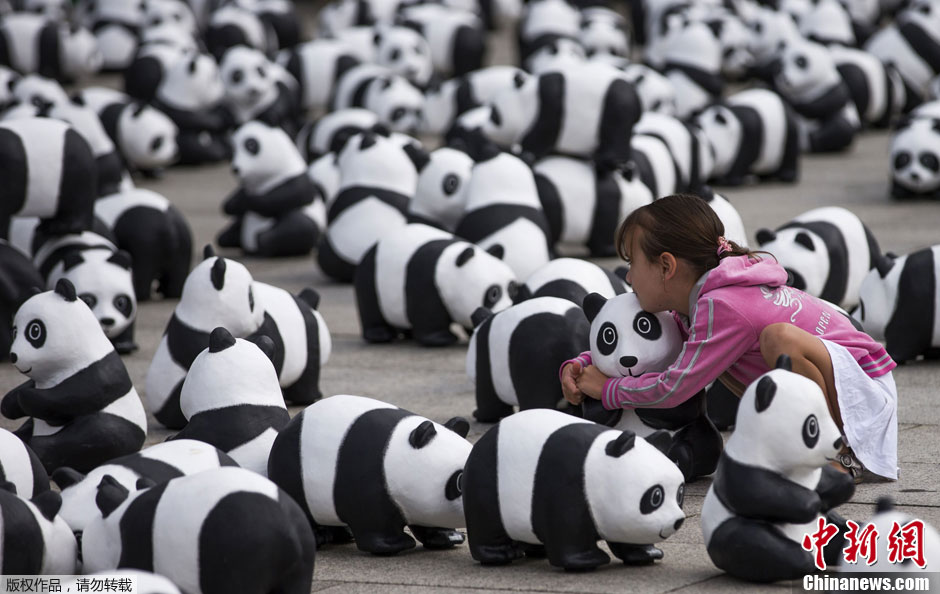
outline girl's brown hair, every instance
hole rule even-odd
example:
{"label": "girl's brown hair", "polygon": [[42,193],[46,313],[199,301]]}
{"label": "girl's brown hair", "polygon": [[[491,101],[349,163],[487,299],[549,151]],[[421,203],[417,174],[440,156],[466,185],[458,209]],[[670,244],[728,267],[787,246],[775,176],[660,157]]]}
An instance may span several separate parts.
{"label": "girl's brown hair", "polygon": [[665,251],[692,264],[698,276],[715,267],[725,257],[746,255],[761,258],[757,254],[769,252],[754,252],[729,240],[730,249],[718,254],[719,238],[724,236],[724,225],[705,199],[692,194],[676,194],[661,198],[630,213],[617,230],[616,244],[618,255],[626,261],[631,246],[627,243],[636,229],[644,229],[639,246],[648,260],[654,261]]}

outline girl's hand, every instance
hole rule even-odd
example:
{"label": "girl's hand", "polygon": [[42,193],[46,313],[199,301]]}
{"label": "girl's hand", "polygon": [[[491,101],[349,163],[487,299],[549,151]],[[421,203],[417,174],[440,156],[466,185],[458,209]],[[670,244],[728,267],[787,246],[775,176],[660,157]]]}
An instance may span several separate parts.
{"label": "girl's hand", "polygon": [[590,365],[582,371],[576,381],[577,388],[586,396],[600,400],[601,398],[605,383],[609,378],[597,369],[597,367]]}
{"label": "girl's hand", "polygon": [[561,379],[563,394],[566,400],[573,405],[580,405],[584,398],[584,394],[577,387],[576,382],[582,371],[582,367],[579,362],[575,361],[565,366],[563,370]]}

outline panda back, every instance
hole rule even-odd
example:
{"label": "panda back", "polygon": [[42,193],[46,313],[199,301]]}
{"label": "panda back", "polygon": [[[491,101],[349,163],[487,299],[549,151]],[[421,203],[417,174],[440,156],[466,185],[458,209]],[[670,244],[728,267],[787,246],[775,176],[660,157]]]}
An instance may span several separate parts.
{"label": "panda back", "polygon": [[848,265],[846,286],[850,292],[858,289],[871,267],[871,251],[865,226],[859,218],[853,212],[841,207],[821,207],[801,214],[794,218],[794,222],[806,224],[810,226],[815,222],[831,225],[842,237],[845,243],[848,260]]}
{"label": "panda back", "polygon": [[[614,286],[608,272],[592,262],[575,258],[557,258],[540,268],[526,280],[526,285],[534,295],[543,290],[543,295],[561,297],[563,293],[570,293],[566,288],[576,286],[579,294],[584,294],[596,292],[609,299],[625,291],[625,286],[622,282],[618,288]],[[580,307],[580,302],[574,302]],[[555,287],[559,289],[556,293]]]}
{"label": "panda back", "polygon": [[701,526],[705,544],[707,548],[711,541],[712,536],[717,529],[726,521],[735,516],[728,508],[723,505],[715,491],[714,487],[710,486],[707,492],[701,511]]}
{"label": "panda back", "polygon": [[164,442],[150,447],[143,450],[136,455],[143,464],[163,467],[167,470],[173,469],[181,475],[188,475],[230,464],[229,457],[210,444],[197,440],[181,439]]}
{"label": "panda back", "polygon": [[166,198],[150,190],[137,188],[97,199],[94,205],[95,216],[101,219],[109,229],[113,229],[123,214],[133,208],[148,208],[160,212],[165,212],[169,207],[170,203]]}
{"label": "panda back", "polygon": [[579,242],[590,235],[597,198],[594,171],[587,161],[555,156],[542,160],[533,167],[538,181],[540,176],[543,185],[546,180],[553,186],[560,200],[562,215],[562,230],[559,241],[569,243]]}
{"label": "panda back", "polygon": [[[406,290],[408,283],[408,272],[412,265],[433,270],[435,265],[434,261],[425,262],[415,256],[420,253],[422,247],[432,242],[451,242],[455,240],[451,234],[433,227],[421,224],[410,224],[377,243],[375,268],[377,272],[375,281],[379,305],[383,316],[393,327],[406,328],[411,327],[407,312],[409,295]],[[410,298],[421,298],[418,294]]]}
{"label": "panda back", "polygon": [[755,111],[759,116],[763,131],[759,155],[752,168],[758,173],[771,172],[778,168],[782,161],[786,149],[788,114],[785,106],[780,96],[773,92],[765,89],[749,89],[729,97],[728,101],[730,105],[747,107]]}
{"label": "panda back", "polygon": [[303,372],[307,365],[308,339],[306,331],[306,322],[294,297],[288,291],[260,282],[254,282],[253,287],[256,301],[263,311],[274,320],[283,346],[284,360],[279,373],[280,385],[284,387],[291,385]]}
{"label": "panda back", "polygon": [[23,216],[51,217],[56,214],[62,182],[67,134],[77,135],[66,123],[46,118],[38,119],[28,118],[3,122],[0,126],[0,154],[6,155],[5,162],[14,154],[17,161],[22,158],[22,162],[8,161],[4,169],[7,177],[4,181],[9,191],[21,194],[25,199],[22,207],[16,214]]}

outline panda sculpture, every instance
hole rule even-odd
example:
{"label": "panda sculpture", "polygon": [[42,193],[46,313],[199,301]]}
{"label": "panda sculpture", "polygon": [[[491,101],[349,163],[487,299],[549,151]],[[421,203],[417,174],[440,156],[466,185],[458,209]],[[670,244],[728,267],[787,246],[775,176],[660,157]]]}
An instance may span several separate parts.
{"label": "panda sculpture", "polygon": [[77,81],[97,73],[102,68],[102,55],[99,51],[94,35],[87,29],[47,20],[44,16],[20,12],[5,15],[0,26],[0,64],[10,67],[22,74],[35,73],[64,82]]}
{"label": "panda sculpture", "polygon": [[724,80],[722,76],[722,45],[705,22],[691,22],[685,26],[675,28],[663,39],[662,48],[663,72],[675,89],[676,105],[676,116],[683,120],[723,96]]}
{"label": "panda sculpture", "polygon": [[583,302],[585,296],[590,293],[597,293],[608,299],[631,290],[625,281],[627,268],[619,268],[612,272],[592,262],[576,258],[556,258],[535,271],[518,287],[513,300],[517,303],[536,297],[556,297],[568,300],[580,306]]}
{"label": "panda sculpture", "polygon": [[228,50],[234,47],[242,46],[258,50],[267,55],[273,55],[277,50],[277,42],[276,33],[255,14],[247,8],[236,3],[229,3],[212,11],[204,36],[207,49],[214,58],[219,61]]}
{"label": "panda sculpture", "polygon": [[402,76],[396,74],[388,68],[374,64],[361,64],[349,68],[338,81],[332,101],[332,110],[354,107],[363,107],[379,115],[379,121],[395,131],[409,133],[419,129],[422,119],[424,97],[420,90]]}
{"label": "panda sculpture", "polygon": [[[668,148],[678,175],[676,182],[678,191],[698,191],[711,175],[714,167],[714,158],[711,152],[709,141],[702,129],[693,124],[689,124],[675,117],[656,112],[645,112],[634,128],[635,135],[652,136],[661,140]],[[650,162],[650,167],[655,170],[661,167],[662,159],[658,155],[647,153],[647,158]],[[657,183],[656,198],[664,196],[667,184]],[[641,166],[641,176],[644,168],[638,156],[638,166]],[[662,178],[657,172],[656,179]]]}
{"label": "panda sculpture", "polygon": [[851,47],[833,45],[828,48],[839,72],[848,87],[860,118],[865,124],[884,129],[901,113],[906,102],[906,94],[903,82],[893,65],[887,65],[870,53]]}
{"label": "panda sculpture", "polygon": [[811,7],[799,20],[799,29],[802,35],[808,40],[828,46],[856,47],[858,45],[849,15],[844,4],[834,0],[817,0]]}
{"label": "panda sculpture", "polygon": [[461,76],[483,69],[486,52],[487,33],[480,18],[471,11],[441,4],[418,4],[404,7],[399,11],[403,26],[413,28],[426,39],[430,50],[430,55],[434,71],[444,77]]}
{"label": "panda sculpture", "polygon": [[83,4],[79,7],[83,12],[82,17],[85,24],[94,34],[94,38],[101,54],[101,69],[105,71],[119,71],[127,67],[131,63],[138,48],[138,37],[144,24],[145,10],[140,3],[127,2],[126,0],[96,0],[95,2]]}
{"label": "panda sculpture", "polygon": [[593,159],[601,166],[611,168],[627,163],[631,159],[629,141],[634,125],[640,118],[642,107],[637,93],[616,68],[597,62],[587,62],[582,67],[544,73],[537,76],[517,77],[513,86],[496,94],[490,103],[490,117],[483,128],[485,134],[500,145],[510,147],[518,143],[523,150],[538,158],[554,153]]}
{"label": "panda sculpture", "polygon": [[304,109],[319,112],[328,109],[332,102],[332,97],[339,81],[346,72],[360,62],[351,49],[346,43],[337,40],[324,38],[309,41],[278,54],[277,63],[286,69],[298,82],[301,90],[301,104]]}
{"label": "panda sculpture", "polygon": [[802,38],[795,21],[786,11],[779,11],[769,7],[756,7],[745,18],[752,33],[747,47],[752,57],[752,62],[748,71],[748,76],[770,85],[777,67],[777,59],[781,48],[794,41]]}
{"label": "panda sculpture", "polygon": [[259,121],[249,121],[238,128],[232,137],[233,156],[232,168],[242,185],[224,202],[223,211],[236,219],[217,238],[221,247],[241,247],[247,254],[271,257],[306,255],[315,247],[326,221],[325,207],[307,173],[307,165],[288,134],[283,130]]}
{"label": "panda sculpture", "polygon": [[10,81],[7,88],[11,93],[10,99],[11,103],[10,107],[15,106],[16,101],[39,107],[46,105],[60,105],[70,102],[70,97],[62,85],[54,79],[36,74],[26,74]]}
{"label": "panda sculpture", "polygon": [[892,174],[891,195],[897,199],[920,197],[934,199],[940,198],[940,118],[918,117],[905,118],[899,125],[891,139],[890,149]]}
{"label": "panda sculpture", "polygon": [[524,80],[526,73],[515,66],[495,65],[469,72],[459,77],[444,81],[437,85],[433,85],[426,91],[423,115],[422,131],[433,134],[442,134],[448,131],[459,116],[473,109],[487,104],[498,92],[512,87],[518,77]]}
{"label": "panda sculpture", "polygon": [[[14,432],[36,453],[47,472],[64,465],[84,472],[110,459],[140,450],[146,435],[146,414],[123,363],[87,305],[79,299],[74,287],[67,279],[60,279],[55,290],[38,294],[25,302],[14,318],[15,337],[9,358],[15,367],[31,379],[7,393],[0,404],[0,412],[8,419],[30,418]],[[75,344],[74,336],[83,336],[82,344]]]}
{"label": "panda sculpture", "polygon": [[589,56],[605,55],[619,57],[629,57],[630,47],[627,22],[621,14],[609,8],[602,6],[589,6],[581,9],[581,16],[579,41],[585,49]]}
{"label": "panda sculpture", "polygon": [[[392,555],[414,547],[416,538],[426,549],[447,549],[464,542],[464,535],[454,529],[465,525],[461,492],[463,469],[472,445],[465,440],[470,424],[459,416],[441,424],[383,402],[362,396],[336,395],[311,405],[296,415],[276,438],[268,464],[268,476],[299,502],[315,532],[319,543],[348,541],[350,532],[359,550],[378,555]],[[403,532],[406,525],[414,538]]]}
{"label": "panda sculpture", "polygon": [[40,289],[46,284],[32,262],[15,246],[0,238],[0,357],[5,359],[9,352],[13,340],[12,331],[12,319],[17,309],[31,296],[33,288]]}
{"label": "panda sculpture", "polygon": [[485,144],[475,156],[475,162],[465,192],[465,210],[456,227],[455,234],[488,250],[495,250],[521,280],[551,259],[553,248],[551,232],[546,214],[539,199],[538,187],[532,170],[528,164],[511,153],[501,151],[491,144]]}
{"label": "panda sculpture", "polygon": [[0,229],[8,229],[10,216],[38,216],[42,221],[38,230],[49,235],[79,233],[92,227],[93,204],[97,194],[97,181],[95,160],[90,146],[74,128],[64,122],[46,118],[28,118],[10,121],[0,122],[0,177],[6,181],[0,189]]}
{"label": "panda sculpture", "polygon": [[347,108],[325,114],[315,121],[304,124],[295,139],[302,156],[310,163],[329,153],[339,153],[351,137],[374,128],[378,123],[378,116],[371,111],[361,108]]}
{"label": "panda sculpture", "polygon": [[47,491],[29,500],[16,494],[16,488],[12,482],[2,482],[0,486],[0,508],[3,520],[0,530],[0,539],[6,544],[0,552],[0,573],[6,576],[15,575],[51,575],[74,574],[78,567],[78,545],[67,524],[57,515],[62,502],[59,494],[53,491]]}
{"label": "panda sculpture", "polygon": [[858,308],[851,314],[861,325],[864,331],[877,340],[884,341],[889,355],[898,363],[914,360],[921,355],[930,358],[940,358],[940,317],[936,305],[940,289],[940,246],[935,245],[895,258],[890,255],[881,258],[863,280],[859,291]]}
{"label": "panda sculpture", "polygon": [[853,212],[841,207],[822,207],[802,213],[774,231],[765,228],[757,231],[756,238],[761,250],[770,252],[792,277],[789,285],[847,309],[853,309],[857,304],[861,285],[868,272],[875,267],[882,255],[876,239],[866,225]]}
{"label": "panda sculpture", "polygon": [[[632,166],[643,183],[657,199],[678,192],[683,185],[682,178],[682,172],[679,167],[679,163],[674,159],[670,144],[659,134],[651,130],[650,133],[636,133],[631,137],[632,159]],[[696,141],[692,146],[700,146]],[[696,172],[696,178],[701,177]]]}
{"label": "panda sculpture", "polygon": [[578,305],[557,297],[538,297],[523,301],[495,314],[486,308],[479,308],[473,315],[474,331],[470,339],[466,361],[467,375],[475,385],[476,405],[473,415],[479,422],[492,423],[512,414],[516,405],[520,411],[536,408],[557,409],[565,403],[557,370],[572,352],[579,352],[588,346],[589,323]]}
{"label": "panda sculpture", "polygon": [[301,26],[302,20],[295,7],[294,3],[289,0],[256,0],[251,2],[241,2],[244,6],[258,16],[269,32],[268,35],[273,38],[274,45],[279,49],[292,47],[300,43],[302,36]]}
{"label": "panda sculpture", "polygon": [[320,241],[317,258],[321,270],[329,277],[344,282],[351,282],[355,268],[376,241],[405,225],[408,203],[415,191],[418,177],[416,167],[408,152],[393,140],[372,130],[350,138],[337,158],[340,171],[340,186],[337,196],[327,208],[327,228]]}
{"label": "panda sculpture", "polygon": [[485,565],[507,564],[525,555],[546,556],[551,565],[569,570],[590,570],[609,562],[611,558],[597,547],[597,540],[605,540],[612,554],[629,565],[649,564],[663,557],[662,551],[653,545],[673,535],[684,523],[682,474],[659,450],[642,438],[552,410],[538,409],[513,414],[485,433],[474,445],[465,465],[463,480],[464,506],[470,552],[474,559]]}
{"label": "panda sculpture", "polygon": [[580,15],[577,8],[565,0],[538,0],[534,2],[526,3],[520,20],[517,26],[518,53],[522,64],[528,62],[532,55],[542,48],[560,39],[577,41],[580,33]]}
{"label": "panda sculpture", "polygon": [[98,199],[93,207],[96,218],[101,220],[114,235],[118,247],[129,254],[133,263],[131,271],[136,302],[148,301],[155,289],[165,298],[178,299],[182,293],[183,284],[189,271],[192,257],[192,232],[181,212],[166,198],[150,190],[136,188]]}
{"label": "panda sculpture", "polygon": [[764,179],[775,179],[791,183],[799,180],[800,141],[798,121],[794,112],[778,94],[766,89],[749,89],[730,96],[723,102],[711,105],[696,117],[696,122],[710,142],[715,158],[712,176],[716,183],[724,185],[741,185],[752,174]]}
{"label": "panda sculpture", "polygon": [[100,512],[95,503],[98,486],[105,475],[111,476],[113,480],[131,492],[152,484],[162,484],[171,479],[225,466],[238,466],[232,458],[214,446],[202,441],[179,439],[156,444],[143,449],[139,452],[111,460],[85,474],[68,467],[61,467],[52,472],[52,479],[61,491],[62,505],[60,515],[74,533],[82,533],[93,520],[100,517]]}
{"label": "panda sculpture", "polygon": [[748,243],[748,235],[745,229],[741,215],[730,201],[716,192],[709,186],[704,186],[695,194],[706,201],[722,222],[725,230],[723,235],[730,241],[732,241],[743,247],[747,247]]}
{"label": "panda sculpture", "polygon": [[474,165],[473,159],[466,153],[453,147],[446,146],[437,149],[428,154],[426,159],[417,160],[418,178],[414,197],[408,204],[408,223],[421,223],[453,232],[464,213],[465,207],[466,190]]}
{"label": "panda sculpture", "polygon": [[246,594],[264,594],[277,591],[297,594],[311,590],[315,558],[315,539],[300,507],[289,495],[263,476],[242,468],[219,468],[173,479],[163,484],[132,493],[106,475],[99,485],[96,503],[103,516],[87,526],[82,539],[83,572],[87,573],[102,572],[118,568],[141,569],[172,576],[175,584],[184,592],[195,594],[238,592]]}
{"label": "panda sculpture", "polygon": [[629,167],[621,171],[599,170],[589,161],[560,156],[550,156],[536,163],[534,169],[538,195],[550,227],[553,243],[558,242],[571,245],[586,245],[592,257],[610,257],[616,254],[614,239],[618,226],[633,210],[652,202],[655,197],[651,191],[642,181],[635,167]]}
{"label": "panda sculpture", "polygon": [[[586,295],[582,305],[590,326],[589,342],[590,360],[579,354],[578,361],[583,365],[591,364],[608,377],[638,376],[664,371],[678,358],[683,342],[675,320],[665,312],[655,314],[643,311],[634,293],[625,293],[608,299],[597,293]],[[700,392],[674,408],[662,409],[645,408],[605,410],[599,401],[586,399],[582,406],[582,417],[620,430],[629,431],[650,440],[657,440],[666,454],[681,471],[686,482],[714,473],[722,448],[721,434],[706,414],[706,394]]]}
{"label": "panda sculpture", "polygon": [[[624,62],[614,64],[623,71],[625,77],[634,87],[640,99],[644,112],[651,111],[673,116],[676,112],[676,90],[669,78],[650,67],[640,63]],[[601,59],[596,56],[591,59]]]}
{"label": "panda sculpture", "polygon": [[512,270],[491,253],[439,229],[420,224],[410,224],[388,234],[377,242],[365,255],[356,270],[354,282],[358,312],[364,340],[368,342],[389,342],[405,331],[424,346],[442,346],[457,342],[457,336],[448,328],[453,321],[467,329],[473,328],[472,313],[481,306],[497,312],[509,307],[515,287],[515,276]]}
{"label": "panda sculpture", "polygon": [[238,125],[253,121],[259,121],[269,125],[283,128],[288,134],[294,135],[299,127],[298,122],[300,118],[300,92],[298,84],[288,72],[280,66],[268,60],[266,56],[257,50],[242,46],[237,46],[227,50],[221,60],[219,67],[220,74],[225,86],[225,101]]}
{"label": "panda sculpture", "polygon": [[[907,558],[899,564],[892,561],[892,548],[892,537],[896,537],[900,529],[919,519],[907,512],[896,509],[892,497],[885,494],[876,500],[873,516],[865,523],[859,522],[859,534],[872,529],[878,535],[869,559],[865,561],[848,562],[845,557],[839,559],[839,572],[852,574],[858,572],[889,572],[898,578],[905,573],[909,576],[928,571],[940,564],[940,532],[931,524],[923,520],[923,530],[919,532],[917,545],[923,547],[923,567],[920,560]],[[899,541],[904,543],[903,536]]]}
{"label": "panda sculpture", "polygon": [[180,408],[187,421],[186,426],[171,439],[194,439],[213,445],[229,455],[241,467],[265,475],[269,453],[276,436],[290,420],[273,363],[274,342],[264,336],[257,337],[254,342],[235,338],[223,327],[211,331],[208,349],[201,352],[194,360],[181,387]]}
{"label": "panda sculpture", "polygon": [[422,89],[428,85],[434,70],[433,59],[429,43],[419,32],[409,27],[397,26],[378,28],[373,32],[372,37],[374,56],[372,61],[403,77],[416,87]]}
{"label": "panda sculpture", "polygon": [[9,483],[14,486],[17,494],[26,499],[30,499],[50,489],[49,477],[41,462],[34,452],[13,433],[5,429],[0,428],[0,483]]}
{"label": "panda sculpture", "polygon": [[816,530],[819,517],[840,529],[824,549],[826,564],[835,564],[845,545],[846,522],[832,509],[851,498],[856,488],[852,477],[829,464],[843,445],[843,439],[829,412],[825,397],[816,383],[790,371],[790,359],[784,355],[778,361],[776,367],[749,385],[741,400],[734,431],[728,441],[702,507],[701,524],[708,555],[718,568],[737,578],[753,582],[768,582],[796,578],[815,572],[813,554],[801,546],[804,536]]}

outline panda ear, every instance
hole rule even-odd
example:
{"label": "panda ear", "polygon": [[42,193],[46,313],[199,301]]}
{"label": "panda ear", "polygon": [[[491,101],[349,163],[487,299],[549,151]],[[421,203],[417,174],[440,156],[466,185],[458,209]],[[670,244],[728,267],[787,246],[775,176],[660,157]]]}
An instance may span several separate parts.
{"label": "panda ear", "polygon": [[533,294],[531,290],[527,285],[522,283],[510,282],[509,287],[509,295],[514,305],[528,300],[532,298]]}
{"label": "panda ear", "polygon": [[143,113],[145,109],[146,105],[142,103],[138,103],[133,109],[131,114],[133,119],[139,118]]}
{"label": "panda ear", "polygon": [[62,499],[60,493],[50,490],[42,493],[34,497],[31,501],[48,521],[53,522],[62,505]]}
{"label": "panda ear", "polygon": [[132,270],[132,258],[130,254],[123,250],[119,250],[112,255],[107,261],[127,270]]}
{"label": "panda ear", "polygon": [[420,449],[426,446],[436,436],[437,432],[432,421],[426,419],[413,430],[409,436],[409,442],[412,447],[416,449]]}
{"label": "panda ear", "polygon": [[706,24],[716,38],[720,38],[723,28],[724,22],[719,20],[715,20],[706,22]]}
{"label": "panda ear", "polygon": [[140,477],[137,481],[135,485],[137,490],[142,490],[150,488],[158,484],[153,480],[149,478],[145,477]]}
{"label": "panda ear", "polygon": [[309,306],[312,310],[317,310],[320,300],[320,294],[312,288],[307,287],[298,294],[298,298]]}
{"label": "panda ear", "polygon": [[774,397],[776,390],[776,384],[771,377],[765,376],[758,381],[756,389],[755,408],[758,413],[762,412],[768,408]]}
{"label": "panda ear", "polygon": [[513,83],[515,88],[521,88],[525,84],[527,76],[521,72],[516,72],[513,77]]}
{"label": "panda ear", "polygon": [[419,173],[427,166],[430,161],[430,157],[428,153],[421,148],[413,144],[407,144],[402,148],[412,162]]}
{"label": "panda ear", "polygon": [[894,266],[894,260],[887,256],[884,256],[877,259],[875,266],[879,274],[882,279],[886,277]]}
{"label": "panda ear", "polygon": [[626,430],[614,440],[608,443],[605,449],[606,454],[616,458],[622,456],[634,447],[636,439],[636,435],[632,431]]}
{"label": "panda ear", "polygon": [[80,265],[85,262],[85,260],[81,253],[77,251],[73,251],[65,254],[63,258],[63,271],[67,272]]}
{"label": "panda ear", "polygon": [[250,338],[248,340],[257,346],[273,364],[276,353],[276,347],[272,339],[265,335],[257,335]]}
{"label": "panda ear", "polygon": [[800,231],[795,237],[795,242],[800,245],[811,251],[815,251],[815,246],[811,238],[808,233]]}
{"label": "panda ear", "polygon": [[363,133],[360,140],[359,149],[364,150],[368,149],[376,143],[376,134],[370,130]]}
{"label": "panda ear", "polygon": [[376,32],[373,37],[373,44],[376,46],[380,45],[382,39],[382,35],[381,32]]}
{"label": "panda ear", "polygon": [[786,354],[781,354],[777,359],[775,363],[775,369],[782,369],[788,371],[792,371],[792,361],[790,357]]}
{"label": "panda ear", "polygon": [[226,263],[225,259],[220,257],[216,259],[216,260],[212,266],[210,274],[210,279],[214,287],[217,291],[221,291],[224,286],[226,267]]}
{"label": "panda ear", "polygon": [[464,438],[466,438],[469,432],[470,426],[469,422],[465,418],[457,416],[450,419],[444,423],[444,426]]}
{"label": "panda ear", "polygon": [[592,292],[585,296],[582,302],[582,307],[589,322],[593,322],[596,317],[608,300],[602,295],[596,292]]}
{"label": "panda ear", "polygon": [[73,104],[80,106],[86,106],[85,97],[80,94],[76,94],[70,97]]}
{"label": "panda ear", "polygon": [[755,236],[757,241],[759,245],[763,245],[772,241],[776,240],[776,233],[770,229],[762,228],[757,231]]}
{"label": "panda ear", "polygon": [[668,431],[664,430],[658,430],[643,438],[666,456],[672,444],[672,438]]}
{"label": "panda ear", "polygon": [[490,246],[485,251],[496,258],[502,260],[505,255],[505,249],[502,245],[497,243]]}
{"label": "panda ear", "polygon": [[216,256],[215,250],[211,244],[205,244],[203,252],[203,260]]}
{"label": "panda ear", "polygon": [[209,353],[215,353],[220,352],[235,345],[237,341],[225,327],[217,327],[210,332],[209,343]]}
{"label": "panda ear", "polygon": [[894,509],[895,506],[893,498],[889,496],[883,496],[876,499],[875,512],[876,514],[888,512]]}
{"label": "panda ear", "polygon": [[474,256],[475,252],[474,248],[471,246],[467,246],[458,256],[456,260],[456,265],[458,268],[461,267]]}
{"label": "panda ear", "polygon": [[74,285],[68,279],[62,278],[56,283],[55,292],[63,297],[66,301],[71,302],[76,301],[77,295]]}
{"label": "panda ear", "polygon": [[487,320],[494,315],[492,311],[485,307],[477,307],[471,315],[471,321],[475,330],[477,328]]}
{"label": "panda ear", "polygon": [[102,478],[97,488],[97,493],[95,501],[98,508],[102,513],[103,517],[107,517],[128,498],[129,491],[115,479],[110,475],[105,474]]}
{"label": "panda ear", "polygon": [[61,490],[63,490],[82,481],[86,476],[69,467],[60,467],[53,471],[51,478]]}

